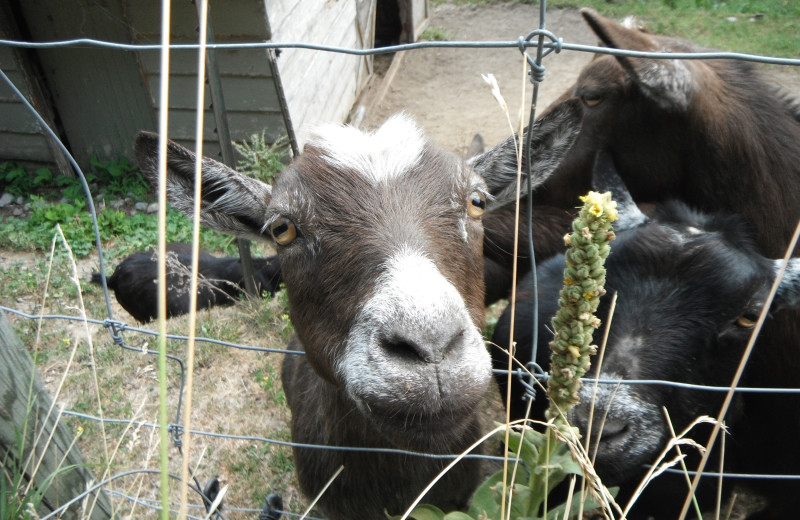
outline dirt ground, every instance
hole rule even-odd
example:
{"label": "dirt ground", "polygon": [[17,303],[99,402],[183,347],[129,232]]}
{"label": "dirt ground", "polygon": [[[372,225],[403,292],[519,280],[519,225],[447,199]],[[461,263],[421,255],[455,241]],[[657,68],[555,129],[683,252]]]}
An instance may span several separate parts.
{"label": "dirt ground", "polygon": [[[474,135],[480,131],[488,148],[510,135],[509,123],[481,75],[491,73],[496,77],[516,130],[521,106],[526,122],[528,117],[532,85],[527,79],[522,55],[516,48],[482,49],[435,48],[405,52],[399,67],[382,99],[375,100],[383,85],[379,76],[362,99],[362,105],[372,108],[366,114],[362,127],[375,128],[392,114],[402,110],[412,115],[434,141],[453,151],[465,153]],[[450,41],[514,41],[539,27],[538,5],[496,3],[487,5],[469,6],[445,4],[434,7],[427,27],[443,29]],[[592,57],[588,53],[564,50],[544,57],[546,76],[539,89],[537,107],[545,108],[574,82],[580,70]],[[546,14],[546,28],[567,43],[593,45],[598,42],[576,9],[549,8]],[[767,69],[767,73],[775,77],[775,82],[800,98],[800,69],[774,66]],[[523,82],[527,91],[524,106],[521,101]]]}

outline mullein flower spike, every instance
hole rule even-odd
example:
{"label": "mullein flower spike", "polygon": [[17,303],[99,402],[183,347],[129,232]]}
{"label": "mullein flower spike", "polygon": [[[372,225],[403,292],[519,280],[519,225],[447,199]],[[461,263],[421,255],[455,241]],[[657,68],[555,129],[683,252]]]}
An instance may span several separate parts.
{"label": "mullein flower spike", "polygon": [[609,242],[615,238],[611,223],[617,220],[617,204],[611,198],[611,193],[590,192],[581,198],[583,205],[578,216],[573,222],[573,232],[565,236],[565,243],[569,248],[566,254],[566,267],[564,273],[564,286],[560,294],[559,311],[552,321],[556,335],[551,343],[551,375],[548,388],[550,403],[547,415],[558,423],[564,424],[566,414],[578,401],[578,394],[581,384],[580,379],[590,368],[590,357],[598,348],[592,344],[592,334],[602,323],[594,315],[600,299],[605,293],[605,270],[604,263],[610,251]]}

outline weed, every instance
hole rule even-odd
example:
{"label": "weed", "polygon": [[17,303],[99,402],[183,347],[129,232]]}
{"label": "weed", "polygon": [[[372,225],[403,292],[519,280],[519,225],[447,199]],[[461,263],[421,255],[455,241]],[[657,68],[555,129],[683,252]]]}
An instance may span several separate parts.
{"label": "weed", "polygon": [[40,168],[35,171],[33,175],[29,175],[22,166],[14,162],[4,162],[0,164],[0,192],[6,191],[18,196],[25,196],[35,190],[43,186],[49,185],[53,180],[53,174],[48,168]]}
{"label": "weed", "polygon": [[259,134],[252,134],[250,138],[239,143],[233,142],[234,147],[243,158],[236,164],[240,172],[253,177],[266,183],[271,184],[284,167],[288,157],[287,146],[288,139],[284,136],[271,144],[266,141],[266,130]]}
{"label": "weed", "polygon": [[449,41],[450,37],[443,28],[435,27],[431,27],[424,30],[420,35],[418,39],[420,40],[433,41]]}
{"label": "weed", "polygon": [[286,400],[282,385],[279,378],[276,374],[276,371],[271,364],[267,364],[263,367],[258,367],[253,372],[253,376],[255,381],[271,398],[273,404],[282,407],[286,407]]}

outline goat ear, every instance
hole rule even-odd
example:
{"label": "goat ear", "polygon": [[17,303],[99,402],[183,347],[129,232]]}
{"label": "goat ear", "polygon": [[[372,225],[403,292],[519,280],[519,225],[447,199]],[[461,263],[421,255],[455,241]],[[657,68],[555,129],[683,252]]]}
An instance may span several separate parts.
{"label": "goat ear", "polygon": [[[691,99],[694,72],[697,65],[681,60],[652,59],[632,57],[616,56],[617,60],[635,83],[639,85],[644,93],[664,109],[686,111]],[[580,14],[605,46],[615,49],[649,52],[667,51],[664,38],[659,39],[637,28],[627,26],[600,15],[591,8],[582,8]]]}
{"label": "goat ear", "polygon": [[[796,309],[800,308],[800,258],[791,258],[786,268],[786,270],[778,288],[773,304],[773,308],[777,309],[790,308]],[[772,261],[776,275],[781,265],[783,259],[777,259]]]}
{"label": "goat ear", "polygon": [[[582,116],[582,107],[579,100],[573,99],[559,104],[536,121],[531,129],[526,129],[523,136],[523,144],[526,144],[528,132],[532,132],[531,137],[530,155],[523,150],[522,162],[523,182],[520,193],[527,194],[527,155],[531,157],[531,170],[534,189],[546,181],[559,165],[576,140],[581,128]],[[493,198],[491,206],[495,208],[514,201],[517,193],[516,184],[518,167],[516,143],[517,135],[508,138],[490,150],[467,161],[478,174],[483,177]]]}
{"label": "goat ear", "polygon": [[596,154],[592,172],[592,183],[593,189],[599,192],[611,192],[612,198],[617,203],[618,219],[613,226],[616,232],[634,228],[645,223],[648,219],[639,209],[618,172],[614,163],[611,153],[605,149],[601,149]]}
{"label": "goat ear", "polygon": [[[205,156],[202,160],[202,189],[201,220],[204,225],[225,233],[253,239],[267,239],[263,229],[266,208],[271,198],[271,186],[237,172],[225,165]],[[195,153],[172,141],[168,141],[167,152],[167,198],[171,205],[191,218],[193,214]],[[150,132],[139,132],[134,147],[141,173],[155,190],[158,185],[158,135]]]}

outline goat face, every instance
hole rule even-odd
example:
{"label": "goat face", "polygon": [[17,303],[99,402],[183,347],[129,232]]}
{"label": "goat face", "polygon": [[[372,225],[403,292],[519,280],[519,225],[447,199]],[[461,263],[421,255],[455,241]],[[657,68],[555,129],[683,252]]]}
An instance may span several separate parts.
{"label": "goat face", "polygon": [[[594,384],[583,385],[580,395],[581,403],[574,409],[573,422],[586,433],[591,406],[594,402],[593,443],[598,437],[597,430],[604,423],[597,450],[596,469],[613,484],[624,482],[634,476],[641,476],[644,465],[653,463],[672,434],[664,409],[677,433],[701,415],[717,416],[725,394],[662,385],[626,384],[616,385],[613,381],[636,380],[661,380],[723,387],[730,384],[775,275],[774,262],[759,255],[748,241],[742,239],[743,222],[738,218],[709,217],[689,211],[684,205],[675,203],[661,208],[655,219],[635,229],[620,233],[607,262],[607,290],[618,295],[613,318],[608,315],[610,298],[605,298],[597,315],[612,324],[602,364],[593,374],[612,383],[598,385],[597,393],[593,399]],[[736,412],[726,418],[736,431]],[[694,431],[690,437],[705,441],[705,435]],[[773,309],[778,310],[788,302],[783,299]]]}
{"label": "goat face", "polygon": [[[265,222],[277,239],[294,325],[309,362],[319,376],[345,392],[382,432],[391,436],[402,430],[400,437],[415,446],[429,438],[437,424],[458,434],[459,422],[440,421],[444,417],[461,417],[481,399],[490,378],[489,359],[478,329],[483,317],[482,215],[488,194],[484,181],[454,156],[429,145],[409,120],[395,117],[370,137],[350,129],[335,128],[335,133],[319,135],[276,184]],[[295,236],[285,241],[285,232]]]}
{"label": "goat face", "polygon": [[[275,239],[296,334],[316,375],[349,398],[377,429],[397,445],[420,448],[441,445],[441,436],[458,436],[466,426],[467,410],[473,409],[485,392],[491,375],[489,358],[478,329],[483,317],[482,215],[488,203],[505,203],[511,178],[493,179],[491,169],[472,168],[427,141],[411,121],[400,115],[370,135],[344,127],[321,129],[300,157],[282,173],[274,188],[239,174],[210,159],[203,159],[202,222],[219,230],[245,237]],[[171,204],[191,214],[193,154],[175,143],[169,143],[167,188]],[[574,141],[580,116],[580,106],[575,102],[553,112],[547,120],[562,138],[538,159],[554,166]],[[140,133],[135,149],[142,171],[151,182],[156,182],[156,135]]]}

